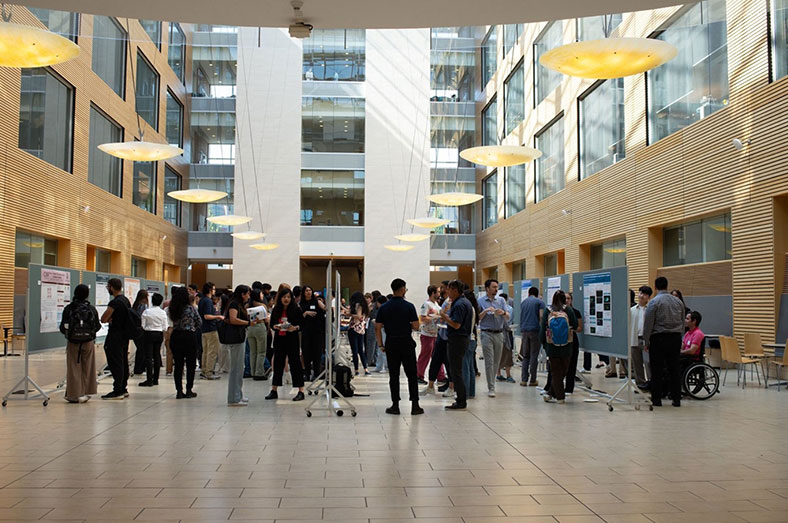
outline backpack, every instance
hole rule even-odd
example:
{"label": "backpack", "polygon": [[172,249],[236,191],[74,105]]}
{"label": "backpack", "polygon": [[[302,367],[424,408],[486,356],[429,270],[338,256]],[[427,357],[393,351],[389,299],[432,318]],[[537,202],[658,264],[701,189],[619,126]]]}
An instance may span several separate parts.
{"label": "backpack", "polygon": [[130,307],[126,307],[127,316],[124,328],[124,336],[130,340],[136,340],[143,336],[144,332],[142,327],[140,314]]}
{"label": "backpack", "polygon": [[[333,370],[333,385],[342,396],[346,398],[352,397],[354,394],[354,388],[351,382],[353,375],[351,368],[343,365],[334,365]],[[332,397],[337,397],[336,393],[332,393]]]}
{"label": "backpack", "polygon": [[69,342],[76,343],[82,343],[95,339],[95,316],[92,308],[90,304],[84,301],[78,301],[74,305],[70,310],[68,321],[68,327],[66,335]]}
{"label": "backpack", "polygon": [[556,312],[551,310],[548,317],[546,335],[547,343],[556,346],[565,346],[573,343],[573,334],[569,324],[569,319],[567,313],[563,311]]}

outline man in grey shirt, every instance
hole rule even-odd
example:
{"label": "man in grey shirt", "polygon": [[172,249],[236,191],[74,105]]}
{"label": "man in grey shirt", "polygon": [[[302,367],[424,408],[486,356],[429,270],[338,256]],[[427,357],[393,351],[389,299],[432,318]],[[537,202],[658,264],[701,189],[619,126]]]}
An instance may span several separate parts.
{"label": "man in grey shirt", "polygon": [[680,407],[681,391],[679,362],[684,326],[684,306],[680,300],[668,293],[668,280],[664,277],[658,277],[655,281],[657,296],[649,302],[645,312],[643,331],[645,349],[649,354],[652,374],[651,387],[652,405],[661,406],[663,382],[666,367],[673,406]]}
{"label": "man in grey shirt", "polygon": [[480,336],[483,353],[486,378],[488,386],[488,397],[495,397],[495,379],[502,353],[503,347],[504,325],[508,322],[510,317],[505,300],[498,295],[499,282],[494,279],[488,279],[485,283],[485,294],[478,299],[480,311],[480,320],[479,325],[481,332]]}

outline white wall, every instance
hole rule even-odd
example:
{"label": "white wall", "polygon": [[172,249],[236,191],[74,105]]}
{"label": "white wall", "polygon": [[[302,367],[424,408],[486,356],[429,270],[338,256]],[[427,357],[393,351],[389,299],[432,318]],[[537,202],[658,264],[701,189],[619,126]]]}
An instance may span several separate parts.
{"label": "white wall", "polygon": [[429,138],[430,46],[429,29],[409,29],[405,30],[366,30],[366,98],[365,253],[364,290],[378,289],[385,294],[390,291],[390,281],[398,276],[406,281],[410,290],[408,298],[415,303],[422,302],[429,280],[429,241],[416,243],[416,248],[406,252],[394,252],[384,249],[384,245],[397,243],[393,235],[411,231],[404,219],[426,216],[428,205],[426,197],[429,193]]}
{"label": "white wall", "polygon": [[[252,229],[268,233],[265,241],[281,245],[278,249],[271,251],[257,251],[249,247],[250,241],[234,240],[233,255],[233,284],[249,284],[256,280],[269,282],[275,287],[282,282],[296,284],[299,276],[301,111],[302,82],[301,77],[302,49],[300,41],[289,37],[286,29],[248,28],[240,27],[238,35],[238,83],[236,103],[237,126],[236,131],[235,204],[236,213],[253,216]],[[247,230],[245,225],[235,230]],[[246,196],[244,209],[244,191]]]}

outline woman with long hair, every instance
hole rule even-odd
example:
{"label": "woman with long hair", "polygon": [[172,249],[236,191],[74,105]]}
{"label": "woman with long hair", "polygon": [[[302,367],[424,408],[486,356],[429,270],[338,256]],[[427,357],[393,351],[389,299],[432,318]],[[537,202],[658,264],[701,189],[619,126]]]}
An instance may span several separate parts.
{"label": "woman with long hair", "polygon": [[[138,338],[133,340],[136,347],[134,365],[132,374],[139,375],[146,371],[145,352],[145,343],[144,334]],[[145,289],[140,289],[137,293],[135,300],[132,305],[132,308],[141,318],[144,312],[148,307],[148,291]]]}
{"label": "woman with long hair", "polygon": [[248,399],[243,394],[242,390],[245,361],[245,352],[247,333],[247,328],[263,322],[263,320],[251,320],[246,307],[251,295],[251,288],[245,285],[237,285],[224,313],[227,332],[231,339],[226,345],[229,353],[228,406],[248,406]]}
{"label": "woman with long hair", "polygon": [[271,390],[265,399],[270,400],[278,399],[278,387],[282,385],[282,381],[286,360],[289,364],[293,386],[298,388],[298,392],[292,401],[299,401],[304,400],[304,379],[300,356],[299,332],[302,321],[302,312],[296,304],[291,289],[280,287],[276,296],[276,301],[270,317],[270,324],[274,332],[274,375]]}
{"label": "woman with long hair", "polygon": [[549,386],[549,392],[543,396],[544,401],[549,402],[554,398],[562,405],[565,401],[565,395],[564,380],[567,374],[572,352],[573,341],[573,330],[578,329],[578,323],[572,307],[567,307],[566,295],[561,289],[554,294],[551,306],[545,310],[541,320],[540,340],[544,347],[549,360],[549,368],[551,376],[551,382]]}
{"label": "woman with long hair", "polygon": [[[219,348],[217,361],[218,373],[229,374],[230,366],[228,345],[221,343]],[[231,293],[227,292],[222,292],[219,299],[218,310],[217,314],[222,314],[227,308],[230,302],[231,297]]]}
{"label": "woman with long hair", "polygon": [[247,332],[249,341],[250,369],[253,380],[263,380],[267,379],[265,372],[265,362],[268,343],[268,311],[263,300],[261,289],[251,289],[250,307],[260,310],[259,319],[263,320],[250,327]]}
{"label": "woman with long hair", "polygon": [[301,332],[301,349],[303,354],[304,368],[304,377],[306,381],[313,381],[319,375],[321,368],[321,360],[325,345],[325,312],[326,306],[323,300],[316,296],[313,289],[310,285],[303,285],[302,290],[302,298],[300,304],[303,317]]}
{"label": "woman with long hair", "polygon": [[351,296],[349,308],[350,312],[350,324],[347,332],[349,341],[352,351],[355,374],[359,376],[358,365],[359,356],[366,376],[370,374],[368,368],[364,343],[366,332],[366,326],[369,313],[369,307],[363,293],[357,291]]}
{"label": "woman with long hair", "polygon": [[474,363],[476,356],[477,339],[476,334],[479,321],[479,306],[474,293],[467,287],[464,293],[465,298],[469,300],[472,306],[472,318],[470,339],[468,348],[463,359],[463,377],[466,388],[466,394],[467,398],[475,398],[475,384],[477,375],[475,370]]}
{"label": "woman with long hair", "polygon": [[[197,345],[197,337],[200,333],[201,321],[199,314],[194,307],[190,305],[190,296],[186,287],[174,287],[172,291],[172,297],[168,309],[168,313],[173,325],[170,340],[170,344],[174,362],[173,372],[177,399],[186,398],[193,398],[197,396],[193,389],[196,365]],[[182,382],[184,363],[187,370],[186,391],[184,394]]]}

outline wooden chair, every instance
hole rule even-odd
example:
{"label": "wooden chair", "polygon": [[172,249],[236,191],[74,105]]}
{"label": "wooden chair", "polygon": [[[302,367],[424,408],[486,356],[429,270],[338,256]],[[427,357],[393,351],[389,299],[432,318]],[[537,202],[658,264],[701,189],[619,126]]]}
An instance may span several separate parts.
{"label": "wooden chair", "polygon": [[744,333],[744,357],[764,357],[764,352],[762,342],[761,335],[757,333]]}
{"label": "wooden chair", "polygon": [[778,392],[780,391],[780,387],[782,382],[780,374],[782,369],[788,366],[788,345],[784,351],[784,352],[781,360],[774,359],[769,361],[767,366],[767,370],[766,379],[768,384],[769,369],[771,365],[775,365],[777,368],[776,374],[777,372],[778,388]]}
{"label": "wooden chair", "polygon": [[746,370],[744,366],[749,365],[753,365],[760,386],[760,373],[758,366],[760,359],[746,357],[741,354],[738,344],[735,338],[724,336],[720,336],[720,343],[722,351],[722,359],[725,364],[725,375],[723,381],[723,387],[726,381],[728,366],[729,362],[737,366],[737,387],[741,381],[746,388]]}

